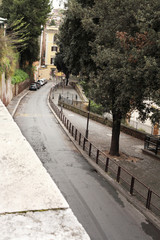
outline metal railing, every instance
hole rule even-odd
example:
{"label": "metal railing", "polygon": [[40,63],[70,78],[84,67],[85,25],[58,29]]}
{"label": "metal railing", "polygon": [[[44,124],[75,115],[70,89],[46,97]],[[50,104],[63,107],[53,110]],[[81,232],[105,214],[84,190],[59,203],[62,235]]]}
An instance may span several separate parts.
{"label": "metal railing", "polygon": [[160,137],[159,135],[155,136],[151,135],[146,135],[144,142],[144,149],[146,149],[150,151],[155,153],[155,155],[157,155],[160,149]]}
{"label": "metal railing", "polygon": [[[71,97],[66,97],[59,95],[59,100],[62,102],[75,107],[81,110],[86,110],[88,105],[88,102],[82,101],[83,100],[78,100],[77,101],[76,96],[75,94],[74,97],[70,98]],[[72,96],[74,95],[72,95],[70,95]]]}
{"label": "metal railing", "polygon": [[52,108],[65,127],[74,139],[83,150],[87,153],[90,158],[96,164],[105,172],[111,177],[116,180],[119,184],[133,196],[135,197],[143,203],[147,209],[149,209],[158,216],[160,217],[160,196],[148,187],[137,178],[135,177],[130,173],[123,167],[122,167],[114,160],[110,158],[104,153],[101,151],[92,143],[80,132],[78,130],[67,118],[59,108],[55,105],[50,96],[49,100]]}

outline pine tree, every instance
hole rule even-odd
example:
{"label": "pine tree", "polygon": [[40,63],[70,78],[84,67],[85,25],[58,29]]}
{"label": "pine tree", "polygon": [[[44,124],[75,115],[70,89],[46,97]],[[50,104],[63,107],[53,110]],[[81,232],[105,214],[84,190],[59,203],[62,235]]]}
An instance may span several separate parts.
{"label": "pine tree", "polygon": [[32,65],[33,61],[37,60],[39,56],[39,42],[38,38],[41,34],[42,26],[46,24],[46,20],[50,11],[50,1],[48,0],[38,0],[34,1],[26,0],[2,0],[2,8],[3,16],[7,18],[8,20],[8,24],[10,25],[18,20],[23,19],[23,22],[27,28],[26,30],[28,34],[27,45],[27,47],[21,51],[23,49],[19,49],[21,57],[21,65],[25,65],[27,61],[28,63],[29,61],[29,65]]}

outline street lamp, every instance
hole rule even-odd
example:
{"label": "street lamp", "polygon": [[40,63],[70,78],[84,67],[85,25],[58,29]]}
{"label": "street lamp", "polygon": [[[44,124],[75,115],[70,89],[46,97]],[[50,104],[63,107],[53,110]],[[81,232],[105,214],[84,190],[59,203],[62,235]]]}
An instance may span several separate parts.
{"label": "street lamp", "polygon": [[85,136],[88,140],[88,136],[89,130],[88,129],[89,125],[90,113],[90,99],[89,101],[88,108],[87,121],[86,132]]}

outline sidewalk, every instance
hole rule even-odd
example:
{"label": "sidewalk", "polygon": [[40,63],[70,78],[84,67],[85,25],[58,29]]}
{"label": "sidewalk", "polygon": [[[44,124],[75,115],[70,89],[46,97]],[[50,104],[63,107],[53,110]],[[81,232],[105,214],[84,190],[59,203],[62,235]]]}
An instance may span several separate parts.
{"label": "sidewalk", "polygon": [[[120,150],[121,156],[114,158],[120,165],[126,169],[133,175],[136,177],[153,191],[160,195],[160,160],[154,158],[154,157],[145,154],[141,151],[144,147],[144,142],[131,136],[121,132],[120,139]],[[94,121],[90,119],[89,124],[89,135],[88,140],[91,142],[103,152],[108,153],[110,147],[112,130],[111,128],[99,123]],[[63,112],[73,125],[84,135],[86,130],[87,119],[84,117],[75,113],[65,109],[63,109]],[[54,98],[53,100],[56,105],[58,105],[58,97],[60,93],[62,96],[62,90],[65,97],[68,93],[68,96],[73,96],[77,94],[77,93],[71,86],[67,86],[62,89],[57,89],[54,94]]]}
{"label": "sidewalk", "polygon": [[11,115],[12,117],[14,115],[19,104],[21,100],[28,92],[29,91],[28,88],[24,90],[21,92],[21,93],[14,97],[10,103],[8,104],[7,108],[9,112]]}
{"label": "sidewalk", "polygon": [[[90,238],[82,226],[74,215],[68,204],[44,167],[36,154],[23,135],[4,105],[0,99],[0,194],[0,223],[1,227],[0,236],[0,240],[14,240],[18,239],[29,240],[33,240],[37,239],[42,240],[60,240],[58,239],[64,240],[68,239],[73,240],[89,240]],[[15,113],[16,108],[24,94],[26,94],[27,90],[18,95],[9,105],[8,108],[11,114]]]}

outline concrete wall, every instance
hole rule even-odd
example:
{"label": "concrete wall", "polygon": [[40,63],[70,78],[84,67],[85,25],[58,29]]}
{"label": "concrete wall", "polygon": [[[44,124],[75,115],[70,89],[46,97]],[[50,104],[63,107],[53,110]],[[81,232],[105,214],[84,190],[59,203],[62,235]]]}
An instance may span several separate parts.
{"label": "concrete wall", "polygon": [[11,100],[13,96],[12,89],[11,78],[10,78],[6,80],[5,78],[5,74],[3,73],[4,74],[0,75],[0,98],[6,107]]}
{"label": "concrete wall", "polygon": [[17,95],[22,92],[22,91],[28,87],[29,87],[30,81],[28,78],[26,81],[13,85],[12,86],[13,97]]}
{"label": "concrete wall", "polygon": [[30,80],[29,79],[23,82],[13,85],[11,83],[11,78],[10,78],[6,80],[5,78],[5,74],[3,73],[4,74],[0,75],[0,98],[5,106],[7,106],[10,102],[14,96],[18,95],[20,93],[29,86],[30,82]]}

